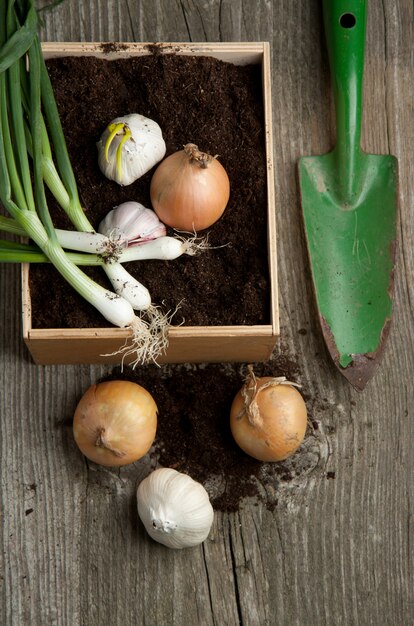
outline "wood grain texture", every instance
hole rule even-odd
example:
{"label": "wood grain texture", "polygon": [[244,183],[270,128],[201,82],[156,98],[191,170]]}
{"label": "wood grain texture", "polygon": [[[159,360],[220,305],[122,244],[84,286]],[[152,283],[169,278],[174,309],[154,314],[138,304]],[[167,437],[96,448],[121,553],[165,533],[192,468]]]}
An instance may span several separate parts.
{"label": "wood grain texture", "polygon": [[36,366],[29,360],[21,338],[19,268],[0,265],[0,335],[1,339],[0,396],[1,442],[0,623],[7,625],[55,625],[230,626],[411,625],[414,621],[413,589],[414,531],[414,383],[413,309],[414,297],[414,198],[411,161],[414,142],[413,9],[411,0],[369,2],[363,144],[368,151],[392,152],[399,158],[400,186],[399,246],[394,323],[381,369],[362,395],[352,390],[331,365],[317,323],[301,222],[296,166],[300,155],[324,153],[334,142],[332,106],[318,0],[248,2],[244,0],[152,0],[138,1],[68,0],[44,17],[43,40],[205,41],[270,40],[273,48],[273,100],[281,335],[280,349],[300,365],[302,382],[315,430],[295,464],[296,478],[279,488],[278,506],[271,512],[248,501],[237,514],[217,514],[211,535],[204,545],[189,551],[169,551],[151,541],[137,520],[134,495],[136,484],[148,469],[144,462],[116,472],[88,464],[77,452],[67,421],[84,389],[109,370],[102,366]]}

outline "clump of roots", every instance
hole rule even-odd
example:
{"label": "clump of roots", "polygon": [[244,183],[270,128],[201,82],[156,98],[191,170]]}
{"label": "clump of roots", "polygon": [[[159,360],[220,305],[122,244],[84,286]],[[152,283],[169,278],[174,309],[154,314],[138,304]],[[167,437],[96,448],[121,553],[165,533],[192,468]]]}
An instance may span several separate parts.
{"label": "clump of roots", "polygon": [[218,246],[212,246],[209,242],[209,233],[206,235],[201,237],[196,234],[189,238],[186,238],[176,234],[176,238],[182,242],[183,248],[183,253],[190,256],[194,256],[198,254],[207,250],[216,249],[220,248],[225,247],[230,244],[225,244]]}
{"label": "clump of roots", "polygon": [[119,349],[112,353],[102,356],[108,356],[121,355],[121,370],[126,362],[134,369],[138,366],[152,362],[158,365],[157,359],[166,352],[168,345],[168,332],[171,325],[171,321],[177,309],[172,312],[163,313],[159,307],[152,305],[143,311],[140,316],[135,317],[133,322],[128,328],[132,331],[132,336],[127,337],[124,344]]}
{"label": "clump of roots", "polygon": [[108,240],[104,243],[99,251],[100,255],[106,263],[114,263],[118,262],[123,250],[127,247],[127,245],[115,228],[106,239]]}

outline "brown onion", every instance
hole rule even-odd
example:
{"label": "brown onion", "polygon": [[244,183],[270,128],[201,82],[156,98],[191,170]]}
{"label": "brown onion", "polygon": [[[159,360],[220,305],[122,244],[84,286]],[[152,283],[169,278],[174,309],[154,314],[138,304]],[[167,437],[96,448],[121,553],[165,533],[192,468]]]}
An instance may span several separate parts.
{"label": "brown onion", "polygon": [[165,224],[178,230],[194,232],[205,229],[217,221],[223,213],[228,202],[230,193],[230,182],[225,169],[219,162],[216,157],[199,151],[195,144],[186,144],[183,149],[169,156],[158,166],[151,180],[150,192],[152,205],[160,220]]}
{"label": "brown onion", "polygon": [[147,453],[155,438],[157,422],[157,406],[150,393],[138,384],[127,381],[109,381],[90,386],[79,402],[74,415],[73,429],[75,441],[84,455],[96,463],[107,466],[120,466],[132,463],[139,459]]}
{"label": "brown onion", "polygon": [[251,456],[261,461],[281,461],[292,455],[298,448],[304,439],[307,423],[307,412],[305,403],[300,393],[286,379],[269,377],[256,378],[251,368],[244,385],[235,397],[231,408],[230,417],[231,432],[236,442],[242,450]]}

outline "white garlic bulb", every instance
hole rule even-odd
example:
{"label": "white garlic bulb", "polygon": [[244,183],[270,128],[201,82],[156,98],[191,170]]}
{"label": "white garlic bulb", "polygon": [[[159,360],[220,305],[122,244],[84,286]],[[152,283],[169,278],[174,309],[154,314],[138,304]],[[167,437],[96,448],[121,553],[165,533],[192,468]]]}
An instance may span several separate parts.
{"label": "white garlic bulb", "polygon": [[97,144],[98,152],[98,161],[100,169],[105,176],[121,185],[129,185],[147,172],[165,156],[166,148],[159,125],[154,121],[139,114],[131,114],[116,118],[108,125]]}
{"label": "white garlic bulb", "polygon": [[214,513],[207,493],[203,486],[187,475],[170,468],[163,468],[154,471],[140,483],[137,491],[138,513],[149,535],[158,542],[171,548],[181,548],[190,547],[200,544],[207,538],[213,521]]}
{"label": "white garlic bulb", "polygon": [[166,235],[167,230],[165,226],[159,219],[154,211],[145,207],[140,203],[133,201],[123,203],[111,210],[101,222],[98,228],[99,233],[105,235],[113,240],[115,239],[119,240],[120,244],[126,247],[140,244]]}

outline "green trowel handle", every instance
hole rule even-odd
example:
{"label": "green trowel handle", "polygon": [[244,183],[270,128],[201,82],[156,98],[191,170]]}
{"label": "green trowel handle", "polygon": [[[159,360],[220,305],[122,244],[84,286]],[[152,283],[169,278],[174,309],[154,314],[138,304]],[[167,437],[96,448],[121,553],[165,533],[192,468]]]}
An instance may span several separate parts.
{"label": "green trowel handle", "polygon": [[324,23],[334,92],[336,113],[336,153],[340,187],[345,195],[353,195],[356,183],[355,178],[358,174],[358,159],[360,152],[361,122],[362,114],[362,91],[364,60],[366,16],[366,0],[323,0]]}

